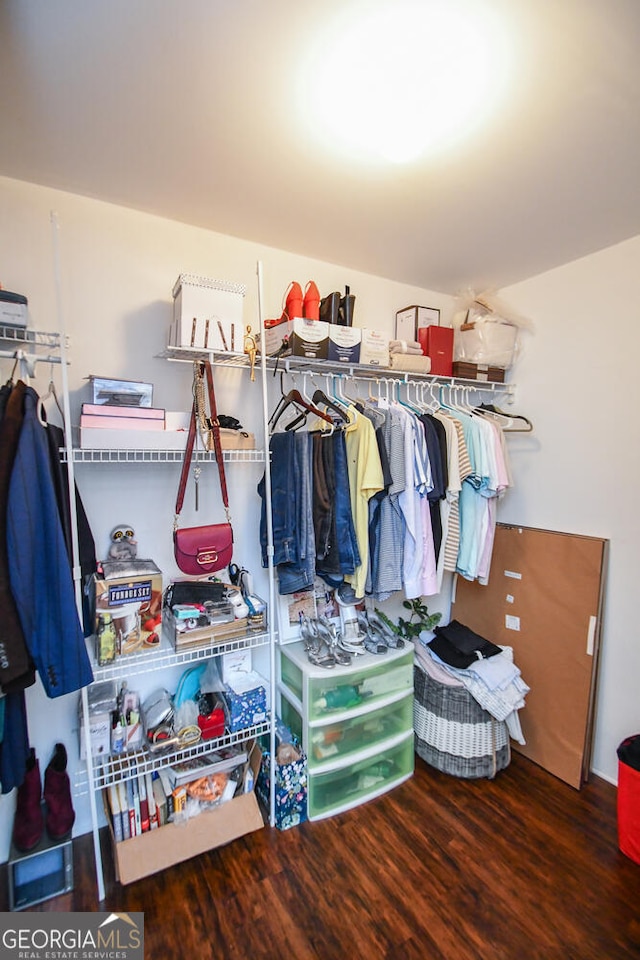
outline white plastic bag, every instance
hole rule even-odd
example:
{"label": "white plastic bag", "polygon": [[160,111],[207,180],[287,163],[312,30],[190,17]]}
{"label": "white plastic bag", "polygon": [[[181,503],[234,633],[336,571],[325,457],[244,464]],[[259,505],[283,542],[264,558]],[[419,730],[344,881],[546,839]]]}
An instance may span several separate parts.
{"label": "white plastic bag", "polygon": [[517,315],[494,295],[488,292],[477,295],[470,290],[456,299],[456,311],[453,318],[454,334],[454,360],[488,365],[508,369],[516,358],[520,349],[520,333],[522,329],[532,329],[531,321]]}

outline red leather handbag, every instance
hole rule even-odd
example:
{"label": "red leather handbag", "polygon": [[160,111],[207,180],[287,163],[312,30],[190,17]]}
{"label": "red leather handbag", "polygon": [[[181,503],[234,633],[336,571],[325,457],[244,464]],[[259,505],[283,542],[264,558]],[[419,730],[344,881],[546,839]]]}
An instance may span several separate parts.
{"label": "red leather handbag", "polygon": [[230,518],[228,496],[213,382],[212,370],[209,360],[194,362],[196,382],[201,383],[205,373],[208,388],[210,416],[206,418],[213,443],[221,485],[222,498],[226,514],[226,522],[195,527],[178,528],[178,518],[182,509],[190,465],[196,438],[196,390],[192,408],[188,435],[177,497],[173,531],[175,560],[180,570],[187,575],[202,576],[228,567],[233,555],[233,533]]}

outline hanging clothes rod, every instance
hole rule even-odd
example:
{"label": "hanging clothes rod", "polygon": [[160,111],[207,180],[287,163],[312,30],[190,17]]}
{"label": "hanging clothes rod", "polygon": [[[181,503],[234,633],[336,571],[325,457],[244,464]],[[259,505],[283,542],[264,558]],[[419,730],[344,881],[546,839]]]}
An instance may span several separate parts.
{"label": "hanging clothes rod", "polygon": [[12,351],[6,350],[0,350],[0,359],[20,360],[24,360],[30,363],[34,362],[54,364],[61,364],[62,360],[60,356],[52,356],[28,353],[22,350],[16,350]]}

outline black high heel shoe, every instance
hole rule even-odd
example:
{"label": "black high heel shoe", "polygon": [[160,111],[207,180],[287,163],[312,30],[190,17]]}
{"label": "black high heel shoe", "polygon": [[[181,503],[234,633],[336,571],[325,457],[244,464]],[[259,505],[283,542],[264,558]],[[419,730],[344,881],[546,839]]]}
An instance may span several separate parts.
{"label": "black high heel shoe", "polygon": [[349,286],[345,286],[345,296],[340,299],[340,302],[337,322],[341,325],[352,326],[353,320],[353,315],[355,303],[355,295],[351,295]]}
{"label": "black high heel shoe", "polygon": [[334,292],[320,300],[320,320],[333,324],[339,323],[340,300],[340,292]]}

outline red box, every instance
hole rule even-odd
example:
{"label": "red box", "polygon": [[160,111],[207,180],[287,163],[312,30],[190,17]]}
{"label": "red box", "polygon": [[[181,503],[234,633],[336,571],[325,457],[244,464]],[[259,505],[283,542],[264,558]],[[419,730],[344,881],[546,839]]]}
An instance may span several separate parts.
{"label": "red box", "polygon": [[223,735],[225,726],[225,715],[222,707],[216,707],[211,713],[206,716],[199,714],[197,718],[198,727],[200,728],[202,740],[212,739]]}
{"label": "red box", "polygon": [[454,332],[453,328],[433,325],[417,330],[418,338],[423,354],[431,358],[431,375],[452,377],[453,373],[453,346]]}

